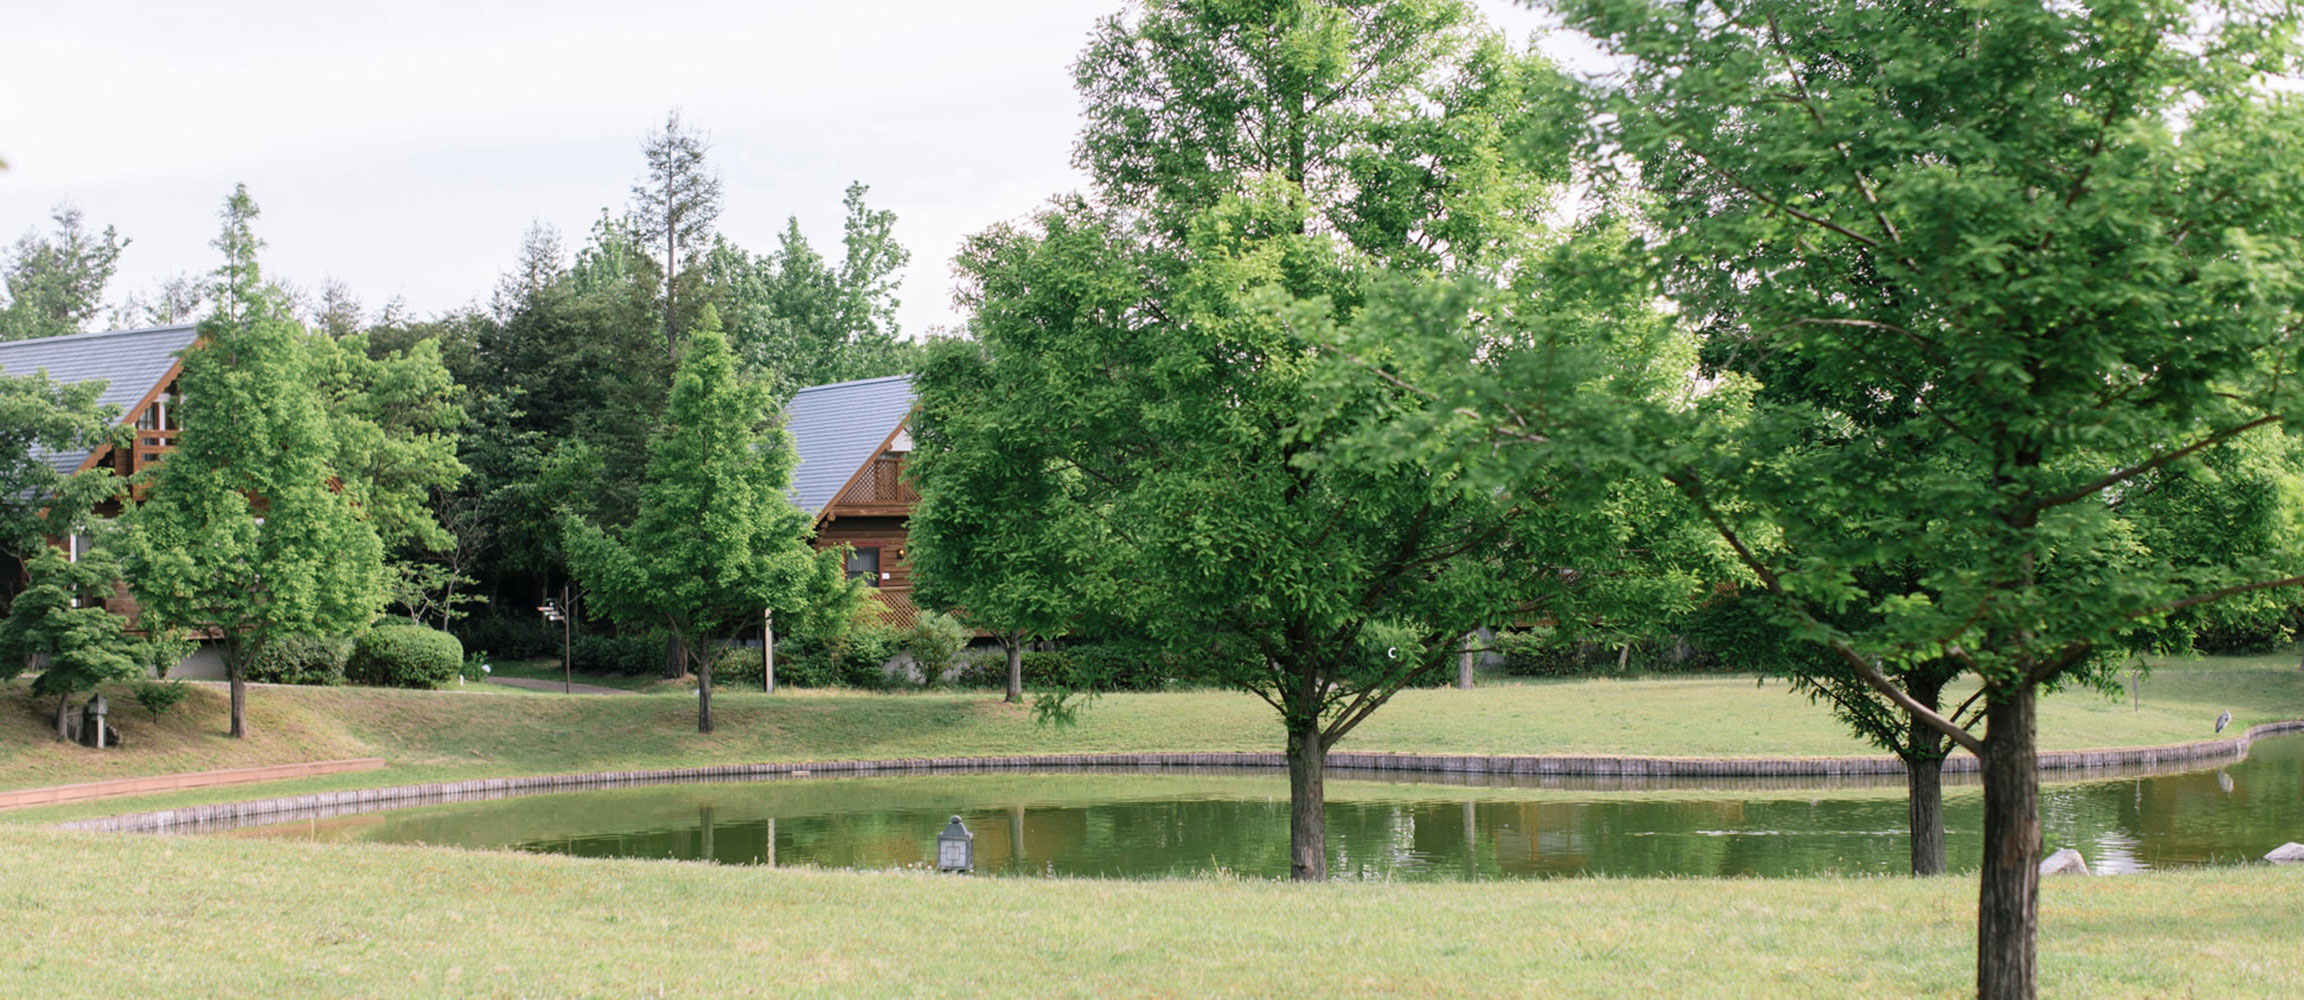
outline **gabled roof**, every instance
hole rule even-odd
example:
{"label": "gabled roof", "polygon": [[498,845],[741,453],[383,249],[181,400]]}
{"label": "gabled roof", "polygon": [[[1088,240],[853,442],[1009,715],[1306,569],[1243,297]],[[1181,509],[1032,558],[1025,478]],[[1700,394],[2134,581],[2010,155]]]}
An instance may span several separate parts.
{"label": "gabled roof", "polygon": [[[196,325],[183,325],[60,336],[0,343],[0,373],[19,377],[44,370],[52,381],[69,384],[98,380],[107,382],[98,403],[120,407],[127,419],[135,416],[125,412],[151,392],[176,364],[176,355],[197,338]],[[73,473],[90,454],[85,448],[70,451],[45,453],[41,456],[62,474]]]}
{"label": "gabled roof", "polygon": [[905,421],[915,404],[911,375],[899,375],[809,387],[799,390],[784,407],[785,427],[794,439],[798,462],[793,474],[792,493],[795,503],[813,516],[820,513]]}

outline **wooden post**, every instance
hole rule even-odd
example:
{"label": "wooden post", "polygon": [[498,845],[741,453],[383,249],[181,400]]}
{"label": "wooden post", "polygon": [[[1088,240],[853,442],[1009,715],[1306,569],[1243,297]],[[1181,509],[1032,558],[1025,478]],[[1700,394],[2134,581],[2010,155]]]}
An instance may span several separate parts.
{"label": "wooden post", "polygon": [[573,611],[570,601],[570,585],[564,579],[560,607],[564,630],[563,656],[564,678],[564,694],[572,694],[572,633]]}
{"label": "wooden post", "polygon": [[774,667],[774,647],[773,614],[772,609],[763,609],[763,643],[764,693],[772,694],[775,688]]}

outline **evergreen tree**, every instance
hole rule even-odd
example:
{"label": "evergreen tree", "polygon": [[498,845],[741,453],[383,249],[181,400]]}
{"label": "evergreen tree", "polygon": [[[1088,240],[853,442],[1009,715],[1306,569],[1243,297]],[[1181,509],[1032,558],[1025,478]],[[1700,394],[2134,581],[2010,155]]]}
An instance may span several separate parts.
{"label": "evergreen tree", "polygon": [[792,605],[818,559],[805,542],[809,518],[786,498],[795,454],[764,389],[739,377],[713,308],[706,306],[697,329],[688,336],[665,413],[650,442],[637,517],[627,529],[607,530],[573,513],[566,518],[564,543],[590,603],[621,623],[664,627],[698,675],[698,731],[711,732],[712,665],[721,641],[758,621],[764,609]]}
{"label": "evergreen tree", "polygon": [[59,740],[68,738],[68,710],[70,699],[103,683],[134,679],[143,676],[133,640],[124,632],[125,620],[107,610],[103,600],[111,596],[120,571],[118,563],[100,548],[69,561],[62,549],[46,548],[26,563],[29,586],[15,601],[5,619],[0,619],[0,680],[11,679],[38,658],[41,672],[32,685],[33,695],[57,698],[56,725]]}
{"label": "evergreen tree", "polygon": [[227,258],[216,274],[219,312],[201,325],[201,340],[186,354],[182,375],[184,428],[169,459],[150,472],[148,495],[132,512],[126,575],[152,628],[213,632],[231,684],[231,736],[245,736],[246,669],[273,639],[292,634],[339,634],[366,626],[383,603],[382,545],[350,493],[334,484],[336,445],[305,349],[308,335],[291,317],[279,294],[262,283],[252,225],[258,210],[242,186],[226,202],[223,233],[215,243]]}
{"label": "evergreen tree", "polygon": [[678,357],[679,304],[685,277],[690,277],[692,265],[710,248],[714,224],[720,211],[720,180],[704,163],[708,146],[700,134],[683,127],[677,108],[669,112],[662,131],[649,136],[643,146],[648,176],[632,187],[632,233],[635,241],[652,253],[661,247],[662,300],[662,331],[666,356]]}

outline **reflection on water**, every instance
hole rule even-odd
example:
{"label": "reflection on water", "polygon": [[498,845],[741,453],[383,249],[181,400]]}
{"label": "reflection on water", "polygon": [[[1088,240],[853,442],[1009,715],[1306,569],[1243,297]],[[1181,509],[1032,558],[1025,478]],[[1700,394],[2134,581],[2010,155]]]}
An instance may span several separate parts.
{"label": "reflection on water", "polygon": [[[879,868],[928,866],[935,833],[956,813],[975,833],[978,870],[994,874],[1160,877],[1219,871],[1279,879],[1288,873],[1286,779],[1267,772],[951,774],[663,786],[555,794],[299,820],[234,832],[239,835],[432,844],[597,856],[700,859],[736,864]],[[1901,784],[1843,783],[1819,789],[1646,781],[1640,790],[1594,790],[1547,782],[1356,781],[1337,774],[1328,785],[1331,871],[1342,878],[1477,879],[1588,875],[1778,876],[1826,872],[1897,872],[1908,866]],[[2047,850],[2076,847],[2098,871],[2121,872],[2246,860],[2304,834],[2304,737],[2262,740],[2245,761],[2207,770],[2045,785],[2041,807]],[[1969,784],[1946,789],[1948,853],[1954,870],[1973,870],[1980,852],[1980,795]]]}

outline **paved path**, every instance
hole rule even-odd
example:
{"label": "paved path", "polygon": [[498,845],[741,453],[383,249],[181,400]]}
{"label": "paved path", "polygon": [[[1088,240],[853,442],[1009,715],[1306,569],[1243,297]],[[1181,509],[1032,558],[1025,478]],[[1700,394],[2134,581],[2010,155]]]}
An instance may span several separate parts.
{"label": "paved path", "polygon": [[127,795],[140,795],[212,786],[316,776],[351,771],[372,770],[386,766],[381,758],[359,758],[328,761],[283,764],[213,771],[125,778],[58,786],[0,792],[0,809],[53,804]]}
{"label": "paved path", "polygon": [[485,683],[561,694],[565,690],[571,690],[575,694],[606,695],[622,695],[637,693],[630,691],[609,687],[580,683],[573,684],[572,689],[564,688],[563,682],[528,678],[490,677]]}

